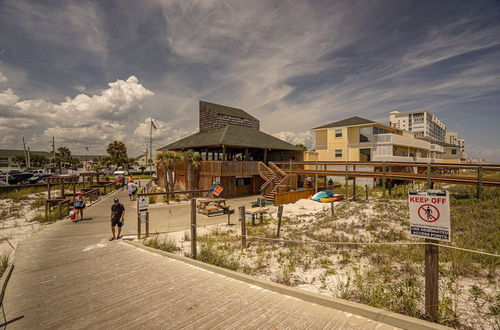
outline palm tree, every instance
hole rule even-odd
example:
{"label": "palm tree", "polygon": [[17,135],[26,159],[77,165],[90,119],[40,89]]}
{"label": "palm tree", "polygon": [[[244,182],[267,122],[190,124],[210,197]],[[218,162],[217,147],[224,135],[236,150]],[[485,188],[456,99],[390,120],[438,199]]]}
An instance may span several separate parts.
{"label": "palm tree", "polygon": [[102,166],[106,166],[107,169],[110,170],[110,166],[113,164],[113,160],[112,160],[111,156],[105,156],[101,158],[100,163]]}
{"label": "palm tree", "polygon": [[182,160],[182,156],[178,152],[170,151],[164,151],[164,152],[157,154],[158,163],[166,168],[165,185],[166,191],[174,191],[173,169],[174,165]]}
{"label": "palm tree", "polygon": [[15,156],[14,156],[12,160],[13,160],[13,162],[17,163],[19,167],[25,166],[23,165],[26,163],[25,156],[23,155],[17,155]]}
{"label": "palm tree", "polygon": [[124,143],[116,140],[109,144],[107,148],[107,152],[111,158],[111,159],[114,165],[115,163],[117,168],[122,165],[126,165],[128,158],[127,153],[127,149]]}
{"label": "palm tree", "polygon": [[[182,153],[182,159],[186,161],[188,165],[188,190],[192,190],[193,188],[194,175],[194,171],[198,166],[199,168],[201,158],[199,154],[195,154],[193,150],[189,150]],[[192,197],[192,193],[190,193],[189,196]]]}
{"label": "palm tree", "polygon": [[64,146],[57,149],[56,156],[54,160],[54,162],[58,164],[59,168],[59,174],[63,173],[62,172],[62,164],[64,164],[71,163],[72,159],[71,152],[66,146]]}

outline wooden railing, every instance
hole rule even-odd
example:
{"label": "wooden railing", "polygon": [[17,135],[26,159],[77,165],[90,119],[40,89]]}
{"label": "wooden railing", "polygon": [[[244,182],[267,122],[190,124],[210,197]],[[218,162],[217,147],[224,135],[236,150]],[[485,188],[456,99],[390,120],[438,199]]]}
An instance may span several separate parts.
{"label": "wooden railing", "polygon": [[[201,161],[197,169],[200,175],[205,176],[237,176],[246,177],[255,175],[259,175],[258,162],[254,161]],[[173,166],[173,171],[179,175],[187,175],[188,167],[187,163],[183,162],[184,163],[179,163]]]}
{"label": "wooden railing", "polygon": [[[385,162],[375,161],[371,162],[355,161],[344,162],[336,161],[303,161],[301,162],[275,162],[275,164],[283,166],[287,173],[311,176],[332,176],[343,177],[349,180],[357,177],[374,178],[378,178],[382,180],[385,194],[386,180],[392,180],[415,181],[426,181],[428,186],[431,187],[431,183],[441,183],[467,185],[477,185],[477,197],[480,198],[482,193],[482,187],[487,186],[500,187],[500,164],[493,164],[489,163],[479,164],[453,164],[431,163],[395,162]],[[330,165],[330,169],[326,168]]]}

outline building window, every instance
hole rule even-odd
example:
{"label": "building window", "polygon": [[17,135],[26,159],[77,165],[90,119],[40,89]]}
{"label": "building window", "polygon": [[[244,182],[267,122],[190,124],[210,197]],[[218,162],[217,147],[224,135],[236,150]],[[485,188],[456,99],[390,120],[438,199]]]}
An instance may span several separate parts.
{"label": "building window", "polygon": [[456,155],[457,154],[457,150],[456,149],[452,149],[451,152],[452,155]]}
{"label": "building window", "polygon": [[362,161],[371,161],[371,149],[369,148],[365,149],[359,149],[359,160]]}
{"label": "building window", "polygon": [[386,134],[391,133],[390,131],[377,127],[373,127],[373,134],[377,135],[378,134]]}
{"label": "building window", "polygon": [[336,129],[335,132],[335,138],[339,138],[342,137],[342,129]]}
{"label": "building window", "polygon": [[372,142],[373,140],[373,127],[361,127],[359,131],[359,141],[360,143],[365,142]]}
{"label": "building window", "polygon": [[342,149],[335,149],[335,158],[341,158],[342,156]]}
{"label": "building window", "polygon": [[237,178],[236,181],[236,186],[246,186],[251,185],[251,178]]}

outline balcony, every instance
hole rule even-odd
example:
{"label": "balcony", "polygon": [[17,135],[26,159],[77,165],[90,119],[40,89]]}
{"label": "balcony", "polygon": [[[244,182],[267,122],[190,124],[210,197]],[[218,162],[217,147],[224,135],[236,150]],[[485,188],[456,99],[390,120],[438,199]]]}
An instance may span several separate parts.
{"label": "balcony", "polygon": [[374,136],[374,143],[379,144],[390,144],[402,146],[406,147],[417,148],[421,149],[430,150],[430,143],[426,141],[421,140],[405,136],[396,134],[379,134]]}
{"label": "balcony", "polygon": [[383,161],[404,162],[408,162],[437,163],[441,163],[444,161],[441,159],[433,158],[415,157],[403,156],[381,155],[373,155],[373,161]]}

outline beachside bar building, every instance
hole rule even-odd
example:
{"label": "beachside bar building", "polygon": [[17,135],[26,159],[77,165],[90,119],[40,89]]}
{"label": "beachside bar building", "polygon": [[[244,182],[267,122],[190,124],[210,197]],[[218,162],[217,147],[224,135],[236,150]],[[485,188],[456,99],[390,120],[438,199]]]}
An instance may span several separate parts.
{"label": "beachside bar building", "polygon": [[[200,101],[199,106],[199,132],[172,143],[157,150],[159,152],[168,150],[175,151],[192,150],[200,155],[202,160],[197,172],[195,183],[197,189],[209,189],[214,182],[219,182],[224,189],[224,196],[228,197],[259,193],[259,189],[264,181],[259,174],[259,166],[270,161],[297,160],[303,160],[303,149],[260,131],[260,121],[241,109]],[[187,189],[187,166],[180,164],[174,170],[177,186],[181,189]],[[164,175],[164,169],[158,168],[158,177]]]}

